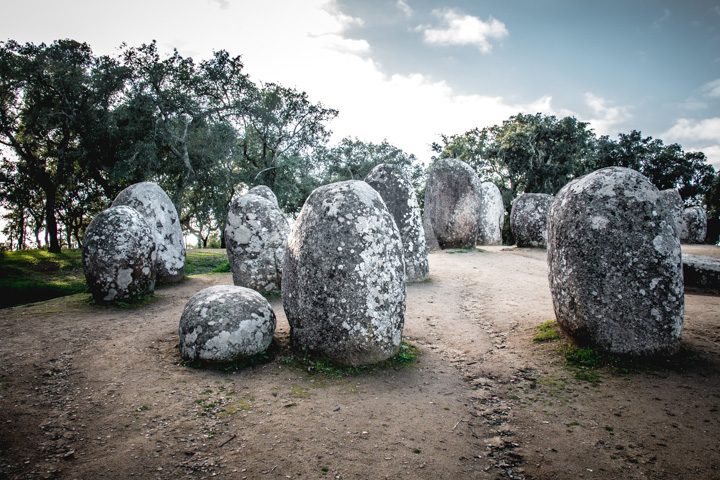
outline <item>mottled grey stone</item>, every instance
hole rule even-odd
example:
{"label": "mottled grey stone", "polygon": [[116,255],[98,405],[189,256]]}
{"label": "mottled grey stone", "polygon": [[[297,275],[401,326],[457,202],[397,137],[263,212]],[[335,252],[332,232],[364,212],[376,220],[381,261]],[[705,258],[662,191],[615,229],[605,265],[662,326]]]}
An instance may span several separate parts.
{"label": "mottled grey stone", "polygon": [[218,285],[203,289],[191,297],[184,308],[179,325],[179,341],[181,356],[189,360],[200,360],[212,363],[224,363],[247,359],[266,350],[271,345],[276,325],[276,317],[268,301],[257,292],[248,288],[226,285]]}
{"label": "mottled grey stone", "polygon": [[132,300],[154,291],[156,276],[155,266],[156,256],[156,247],[151,229],[142,215],[134,209],[126,206],[116,206],[103,211],[91,221],[84,235],[82,257],[84,274],[89,289],[96,301],[101,302]]}
{"label": "mottled grey stone", "polygon": [[308,198],[291,230],[283,275],[282,300],[291,331],[291,342],[294,347],[322,355],[333,361],[348,365],[364,365],[387,359],[399,351],[404,323],[406,292],[402,241],[395,222],[379,194],[364,181],[346,181],[318,187]]}
{"label": "mottled grey stone", "polygon": [[251,193],[233,199],[228,214],[225,229],[225,242],[234,284],[263,292],[281,289],[282,270],[290,227],[286,218],[282,211],[265,198]]}
{"label": "mottled grey stone", "polygon": [[431,225],[429,216],[423,213],[423,223],[422,223],[426,246],[426,250],[429,252],[431,251],[440,249],[438,242]]}
{"label": "mottled grey stone", "polygon": [[133,208],[139,212],[146,220],[151,229],[156,246],[156,267],[157,281],[161,283],[172,283],[182,280],[184,276],[186,257],[186,253],[182,231],[175,206],[162,188],[153,182],[141,182],[128,187],[119,193],[111,206],[118,206],[125,205]]}
{"label": "mottled grey stone", "polygon": [[699,206],[692,206],[684,210],[684,218],[688,233],[686,243],[693,244],[699,244],[704,243],[707,235],[707,216],[703,207]]}
{"label": "mottled grey stone", "polygon": [[475,172],[465,163],[459,160],[446,158],[437,160],[430,169],[425,197],[425,209],[424,214],[427,218],[426,222],[430,225],[432,233],[436,239],[441,249],[452,248],[474,248],[477,240],[482,209],[482,188],[481,183]]}
{"label": "mottled grey stone", "polygon": [[550,287],[558,323],[563,332],[579,345],[589,345],[608,352],[627,355],[647,355],[671,353],[678,349],[683,326],[684,294],[680,245],[672,215],[659,200],[660,193],[644,176],[633,170],[620,167],[610,167],[593,172],[566,185],[557,195],[548,215],[548,263]]}
{"label": "mottled grey stone", "polygon": [[659,191],[661,195],[660,199],[671,213],[675,222],[676,230],[681,242],[685,242],[687,240],[688,232],[684,217],[684,203],[677,189],[667,189]]}
{"label": "mottled grey stone", "polygon": [[682,255],[684,283],[685,287],[715,293],[720,292],[720,259],[713,257],[683,253]]}
{"label": "mottled grey stone", "polygon": [[479,229],[477,243],[481,245],[497,245],[502,243],[502,228],[504,220],[505,212],[502,195],[498,187],[493,182],[484,182],[481,184],[482,190],[481,215],[480,214]]}
{"label": "mottled grey stone", "polygon": [[272,190],[268,187],[264,185],[259,185],[252,188],[246,193],[260,196],[270,201],[275,207],[279,208],[279,204],[276,196]]}
{"label": "mottled grey stone", "polygon": [[411,282],[423,281],[429,276],[429,268],[425,238],[419,206],[411,183],[400,166],[389,164],[379,164],[366,176],[365,181],[379,193],[393,217],[400,234],[403,245],[405,265],[406,281]]}
{"label": "mottled grey stone", "polygon": [[534,247],[545,248],[547,244],[547,215],[550,207],[554,199],[553,195],[534,193],[524,193],[519,196],[513,201],[510,218],[510,227],[518,247]]}

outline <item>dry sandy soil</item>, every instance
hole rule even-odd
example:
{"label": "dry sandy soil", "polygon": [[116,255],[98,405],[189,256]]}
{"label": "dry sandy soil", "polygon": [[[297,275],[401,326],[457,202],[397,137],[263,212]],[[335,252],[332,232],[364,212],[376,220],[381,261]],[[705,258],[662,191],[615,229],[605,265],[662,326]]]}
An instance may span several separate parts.
{"label": "dry sandy soil", "polygon": [[[683,342],[692,359],[673,359],[657,366],[621,373],[601,369],[599,384],[578,379],[564,364],[555,343],[533,343],[538,325],[554,317],[547,279],[544,250],[492,247],[483,252],[430,254],[431,280],[409,286],[405,337],[421,350],[416,364],[337,378],[309,374],[287,363],[289,329],[279,299],[272,303],[278,317],[277,348],[270,362],[233,372],[202,370],[183,366],[176,347],[178,320],[188,297],[206,286],[233,283],[229,274],[192,277],[178,285],[158,289],[159,298],[145,306],[133,309],[90,305],[86,294],[0,311],[0,478],[127,479],[231,478],[236,479],[524,478],[529,479],[703,479],[720,478],[720,296],[687,294]],[[720,247],[695,247],[684,251],[718,256]]]}

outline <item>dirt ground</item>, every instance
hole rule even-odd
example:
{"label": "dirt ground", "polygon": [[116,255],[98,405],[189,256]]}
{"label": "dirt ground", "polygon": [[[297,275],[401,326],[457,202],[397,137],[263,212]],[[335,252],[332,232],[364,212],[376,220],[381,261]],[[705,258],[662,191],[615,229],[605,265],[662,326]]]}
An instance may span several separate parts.
{"label": "dirt ground", "polygon": [[[188,297],[206,286],[233,283],[229,274],[192,277],[178,285],[159,288],[157,301],[136,309],[89,305],[85,294],[0,311],[0,478],[129,479],[229,478],[234,479],[400,479],[493,479],[497,478],[530,479],[720,479],[720,296],[687,294],[683,343],[698,359],[690,363],[670,361],[664,366],[621,374],[601,370],[599,383],[576,379],[556,350],[557,344],[532,342],[538,325],[554,317],[547,278],[544,250],[491,247],[482,252],[430,254],[431,280],[409,286],[405,337],[421,350],[415,366],[390,368],[338,379],[309,374],[287,364],[289,328],[279,299],[272,303],[279,321],[276,338],[280,347],[270,362],[234,372],[200,370],[183,366],[176,347],[179,317]],[[720,246],[687,246],[685,252],[720,256]]]}

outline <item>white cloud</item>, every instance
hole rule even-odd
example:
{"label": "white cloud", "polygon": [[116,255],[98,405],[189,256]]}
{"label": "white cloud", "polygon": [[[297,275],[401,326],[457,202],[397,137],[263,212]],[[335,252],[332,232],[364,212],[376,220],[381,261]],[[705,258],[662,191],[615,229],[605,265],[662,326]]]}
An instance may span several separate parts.
{"label": "white cloud", "polygon": [[491,16],[486,23],[476,17],[462,14],[453,9],[433,10],[435,15],[443,20],[443,28],[434,28],[424,25],[418,26],[417,30],[422,31],[424,40],[427,44],[444,46],[453,45],[471,45],[476,47],[483,53],[488,53],[493,49],[490,40],[499,40],[506,37],[509,33],[504,24]]}
{"label": "white cloud", "polygon": [[684,118],[678,119],[672,127],[660,136],[667,143],[678,143],[682,144],[685,151],[702,151],[708,157],[708,163],[712,164],[715,169],[720,171],[720,117],[717,117],[700,120],[696,120]]}
{"label": "white cloud", "polygon": [[413,13],[413,9],[403,0],[397,0],[397,4],[396,2],[397,7],[401,10],[406,17],[411,17]]}
{"label": "white cloud", "polygon": [[720,79],[719,79],[709,82],[702,87],[702,89],[706,96],[713,98],[720,98]]}
{"label": "white cloud", "polygon": [[593,128],[598,135],[608,135],[612,136],[618,133],[617,126],[622,124],[631,118],[630,114],[627,107],[613,106],[608,105],[608,101],[589,92],[584,95],[585,102],[591,111],[590,118],[581,120],[590,123],[590,127]]}

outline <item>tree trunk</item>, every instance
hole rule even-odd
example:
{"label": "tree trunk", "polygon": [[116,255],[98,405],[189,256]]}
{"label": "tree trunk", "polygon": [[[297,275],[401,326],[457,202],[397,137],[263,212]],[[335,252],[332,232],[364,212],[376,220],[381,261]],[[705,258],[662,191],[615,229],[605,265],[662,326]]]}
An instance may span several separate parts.
{"label": "tree trunk", "polygon": [[46,196],[46,232],[49,240],[48,249],[49,253],[61,253],[61,248],[58,239],[57,221],[55,212],[56,196],[56,190],[53,186],[49,188],[44,189]]}

